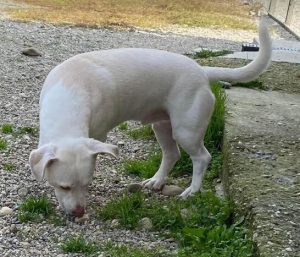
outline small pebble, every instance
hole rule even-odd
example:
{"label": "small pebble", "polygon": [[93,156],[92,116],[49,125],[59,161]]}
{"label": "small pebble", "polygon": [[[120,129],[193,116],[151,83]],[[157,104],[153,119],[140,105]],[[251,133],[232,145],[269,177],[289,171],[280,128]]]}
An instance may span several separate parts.
{"label": "small pebble", "polygon": [[120,226],[119,220],[117,219],[113,219],[111,222],[111,226],[112,228],[116,228]]}
{"label": "small pebble", "polygon": [[151,219],[147,217],[145,217],[140,220],[140,225],[142,229],[146,230],[150,230],[154,227],[153,226]]}
{"label": "small pebble", "polygon": [[42,55],[39,51],[34,48],[27,48],[22,50],[22,54],[26,55],[27,56],[40,56]]}
{"label": "small pebble", "polygon": [[13,211],[11,208],[7,207],[2,207],[0,210],[0,216],[5,216],[10,215],[14,212]]}
{"label": "small pebble", "polygon": [[134,184],[130,184],[128,187],[128,192],[130,193],[134,193],[140,191],[141,191],[142,187],[142,185],[137,183],[132,183]]}
{"label": "small pebble", "polygon": [[28,189],[25,187],[21,188],[18,190],[18,195],[22,197],[26,196],[28,193]]}

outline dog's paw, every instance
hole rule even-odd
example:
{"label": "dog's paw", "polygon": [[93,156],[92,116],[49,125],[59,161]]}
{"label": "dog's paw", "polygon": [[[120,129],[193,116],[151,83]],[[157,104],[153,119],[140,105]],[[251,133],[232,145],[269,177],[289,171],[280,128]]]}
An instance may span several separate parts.
{"label": "dog's paw", "polygon": [[194,191],[193,193],[192,188],[191,186],[187,188],[178,196],[183,199],[187,199],[188,197],[193,195]]}
{"label": "dog's paw", "polygon": [[151,178],[146,180],[142,182],[142,185],[146,188],[158,190],[161,190],[164,185],[165,185],[166,181],[166,179],[153,177]]}

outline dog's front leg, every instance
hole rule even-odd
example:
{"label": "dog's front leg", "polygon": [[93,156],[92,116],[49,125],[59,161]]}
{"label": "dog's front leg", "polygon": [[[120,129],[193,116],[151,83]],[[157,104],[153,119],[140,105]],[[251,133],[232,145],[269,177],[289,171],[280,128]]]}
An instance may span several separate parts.
{"label": "dog's front leg", "polygon": [[148,188],[161,189],[166,182],[169,173],[171,169],[172,169],[176,162],[180,157],[180,152],[177,145],[176,141],[172,137],[172,129],[170,121],[162,121],[160,122],[154,123],[152,127],[155,133],[157,140],[161,146],[162,152],[162,161],[159,169],[153,177],[144,181],[143,180],[143,185]]}

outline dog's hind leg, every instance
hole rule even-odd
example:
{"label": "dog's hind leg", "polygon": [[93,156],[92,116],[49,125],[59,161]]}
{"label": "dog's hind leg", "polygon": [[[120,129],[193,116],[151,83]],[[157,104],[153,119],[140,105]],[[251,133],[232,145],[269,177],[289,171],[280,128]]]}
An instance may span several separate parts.
{"label": "dog's hind leg", "polygon": [[180,152],[178,146],[176,142],[172,137],[172,129],[170,121],[161,121],[153,124],[152,128],[161,147],[162,151],[162,161],[158,170],[155,175],[151,178],[144,181],[143,185],[148,188],[161,189],[164,184],[166,183],[167,177],[171,169],[172,169],[176,162],[180,157]]}
{"label": "dog's hind leg", "polygon": [[193,165],[193,169],[192,184],[179,196],[185,198],[200,190],[205,171],[210,161],[211,157],[204,145],[204,139],[205,133],[213,111],[214,103],[215,98],[208,88],[206,89],[202,89],[195,93],[193,98],[189,101],[183,101],[179,98],[176,105],[181,107],[176,109],[170,115],[173,131],[173,137],[182,148],[190,155]]}

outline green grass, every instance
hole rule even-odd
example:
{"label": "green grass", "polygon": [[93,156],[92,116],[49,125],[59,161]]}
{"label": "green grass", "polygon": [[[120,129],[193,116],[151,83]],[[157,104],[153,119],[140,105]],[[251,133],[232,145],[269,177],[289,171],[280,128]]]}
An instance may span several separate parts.
{"label": "green grass", "polygon": [[71,237],[61,243],[61,249],[66,253],[82,253],[86,255],[91,255],[99,251],[99,247],[98,247],[94,244],[86,241],[83,237],[84,236],[77,236],[75,237]]}
{"label": "green grass", "polygon": [[22,127],[18,128],[17,133],[20,134],[29,134],[33,136],[37,136],[38,132],[38,129],[33,127],[23,126],[25,127]]}
{"label": "green grass", "polygon": [[257,79],[246,83],[235,83],[234,86],[247,88],[254,89],[266,90],[268,89],[261,80]]}
{"label": "green grass", "polygon": [[1,127],[1,129],[2,133],[7,134],[11,134],[13,131],[13,126],[10,124],[3,124]]}
{"label": "green grass", "polygon": [[103,256],[116,257],[169,257],[174,256],[167,253],[159,249],[153,249],[149,250],[141,248],[137,248],[129,247],[125,244],[119,245],[113,245],[110,239],[105,245],[99,245],[95,243],[90,242],[84,239],[82,235],[78,236],[74,236],[62,241],[60,246],[64,253],[80,253],[86,256],[98,256],[100,252],[105,254]]}
{"label": "green grass", "polygon": [[[142,218],[146,217],[150,218],[153,224],[153,230],[162,232],[165,237],[171,236],[176,239],[179,244],[179,256],[251,256],[252,250],[252,244],[250,240],[249,232],[238,224],[232,224],[232,208],[228,201],[219,199],[211,192],[199,193],[191,197],[184,201],[175,198],[164,200],[153,197],[147,198],[143,193],[139,192],[130,195],[126,194],[118,199],[114,199],[99,211],[99,217],[104,220],[118,219],[121,225],[128,229],[134,229],[139,228],[139,222]],[[185,210],[184,214],[181,213]]]}
{"label": "green grass", "polygon": [[[203,194],[198,193],[195,197],[191,197],[184,201],[176,198],[170,198],[166,200],[161,199],[157,200],[154,196],[149,198],[145,202],[145,195],[141,192],[131,194],[126,194],[123,196],[110,202],[103,208],[99,212],[99,217],[105,220],[118,219],[122,226],[128,229],[133,229],[139,227],[139,222],[143,217],[147,217],[151,219],[153,223],[153,229],[159,231],[168,230],[176,234],[178,229],[182,229],[185,227],[191,227],[206,226],[210,227],[223,224],[229,224],[230,222],[232,211],[229,202],[221,200],[211,192],[201,193]],[[181,209],[187,209],[188,217],[184,218],[181,214]]]}
{"label": "green grass", "polygon": [[18,212],[18,219],[22,222],[35,221],[39,221],[45,218],[49,218],[52,215],[54,215],[54,208],[52,203],[50,203],[50,202],[46,196],[38,197],[29,196],[20,206]]}
{"label": "green grass", "polygon": [[150,178],[154,175],[158,168],[160,164],[161,160],[161,153],[159,150],[158,152],[149,156],[147,160],[125,160],[123,164],[123,168],[126,173],[136,175],[143,178]]}
{"label": "green grass", "polygon": [[2,124],[1,129],[2,133],[5,134],[11,134],[15,136],[23,135],[25,134],[29,134],[33,136],[37,136],[38,132],[38,129],[33,127],[26,126],[20,127],[15,127],[11,124],[5,123],[7,124]]}
{"label": "green grass", "polygon": [[226,96],[225,92],[218,83],[214,83],[216,84],[211,85],[212,92],[214,93],[216,99],[213,113],[205,135],[205,145],[208,149],[211,152],[216,151],[220,151],[222,146],[224,133],[226,114]]}
{"label": "green grass", "polygon": [[188,54],[188,56],[194,59],[201,59],[213,57],[217,57],[222,56],[233,53],[232,51],[226,50],[215,51],[209,50],[204,50],[206,49],[199,51],[192,54]]}
{"label": "green grass", "polygon": [[155,137],[154,133],[151,127],[151,125],[146,125],[139,128],[133,130],[127,131],[127,134],[133,138],[135,139],[148,140],[154,139]]}
{"label": "green grass", "polygon": [[127,122],[123,122],[125,123],[121,123],[118,127],[118,129],[123,130],[121,131],[125,131],[128,130],[128,126]]}
{"label": "green grass", "polygon": [[0,151],[3,151],[7,149],[8,145],[7,141],[5,139],[1,138],[0,139]]}
{"label": "green grass", "polygon": [[167,257],[176,256],[167,253],[164,251],[157,249],[153,249],[149,250],[147,249],[135,248],[129,247],[123,244],[118,246],[114,246],[111,242],[108,242],[103,249],[106,254],[110,257]]}
{"label": "green grass", "polygon": [[15,167],[15,165],[11,163],[3,163],[2,165],[4,170],[8,171],[12,171]]}

